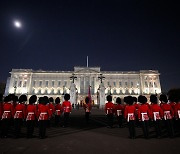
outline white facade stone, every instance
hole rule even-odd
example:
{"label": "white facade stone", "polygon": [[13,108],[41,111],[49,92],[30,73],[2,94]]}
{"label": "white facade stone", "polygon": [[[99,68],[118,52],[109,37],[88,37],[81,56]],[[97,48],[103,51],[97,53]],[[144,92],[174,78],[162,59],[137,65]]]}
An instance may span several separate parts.
{"label": "white facade stone", "polygon": [[74,82],[76,86],[77,90],[77,99],[78,103],[82,102],[88,94],[88,90],[89,84],[91,87],[91,93],[94,104],[98,104],[97,98],[98,88],[99,90],[100,81],[98,78],[101,73],[104,78],[102,82],[105,88],[105,95],[112,94],[114,101],[118,97],[123,97],[126,95],[132,95],[136,96],[140,94],[148,95],[151,94],[161,94],[161,89],[159,76],[159,72],[156,70],[151,70],[129,71],[101,71],[99,67],[74,67],[74,71],[49,71],[26,69],[12,69],[10,78],[8,80],[7,87],[6,85],[5,95],[12,93],[19,95],[26,94],[30,96],[34,94],[38,96],[38,97],[46,95],[50,97],[63,97],[63,93],[69,93],[70,86],[72,82],[70,79],[73,73],[77,78]]}

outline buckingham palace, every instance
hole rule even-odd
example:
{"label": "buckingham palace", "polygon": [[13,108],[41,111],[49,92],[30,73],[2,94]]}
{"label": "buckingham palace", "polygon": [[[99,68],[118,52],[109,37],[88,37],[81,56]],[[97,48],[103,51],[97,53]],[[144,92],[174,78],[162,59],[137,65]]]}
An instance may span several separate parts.
{"label": "buckingham palace", "polygon": [[101,71],[100,67],[74,67],[74,71],[47,71],[43,70],[21,69],[14,69],[10,72],[11,76],[8,78],[5,91],[5,95],[12,93],[17,95],[26,94],[28,97],[35,94],[39,97],[46,95],[53,98],[58,97],[63,98],[64,93],[70,93],[70,86],[73,82],[76,87],[77,102],[81,103],[88,94],[89,86],[90,89],[92,100],[94,104],[98,104],[98,94],[100,82],[104,85],[105,89],[105,95],[112,95],[114,101],[118,97],[123,97],[127,95],[132,95],[137,96],[141,94],[145,95],[154,94],[160,94],[161,92],[160,80],[159,77],[160,73],[156,70],[151,70],[129,71]]}

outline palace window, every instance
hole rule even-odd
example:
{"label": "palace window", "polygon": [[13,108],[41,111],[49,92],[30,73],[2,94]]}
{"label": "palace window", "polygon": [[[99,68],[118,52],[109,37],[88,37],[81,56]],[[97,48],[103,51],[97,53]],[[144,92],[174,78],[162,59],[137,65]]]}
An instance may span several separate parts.
{"label": "palace window", "polygon": [[42,81],[39,81],[39,85],[41,88],[42,84]]}
{"label": "palace window", "polygon": [[128,84],[126,81],[125,84],[126,88]]}
{"label": "palace window", "polygon": [[116,86],[116,82],[113,82],[113,85]]}
{"label": "palace window", "polygon": [[46,83],[45,86],[48,87],[49,82],[48,81],[44,82]]}
{"label": "palace window", "polygon": [[54,85],[55,81],[52,81],[52,87],[54,87]]}
{"label": "palace window", "polygon": [[119,84],[120,88],[122,85],[122,83],[120,81]]}
{"label": "palace window", "polygon": [[19,81],[18,87],[21,87],[22,85],[22,81]]}
{"label": "palace window", "polygon": [[27,81],[24,81],[23,86],[24,87],[26,87],[27,83]]}
{"label": "palace window", "polygon": [[47,88],[44,93],[47,94],[48,94]]}
{"label": "palace window", "polygon": [[36,81],[33,81],[33,85],[35,88],[36,84]]}
{"label": "palace window", "polygon": [[61,84],[61,81],[58,81],[58,86],[62,85]]}
{"label": "palace window", "polygon": [[148,87],[148,83],[146,81],[145,83],[145,87]]}
{"label": "palace window", "polygon": [[13,87],[16,87],[17,85],[17,81],[14,81]]}
{"label": "palace window", "polygon": [[154,83],[154,87],[157,88],[157,85],[155,81]]}
{"label": "palace window", "polygon": [[68,85],[67,84],[67,81],[64,81],[64,86]]}
{"label": "palace window", "polygon": [[131,87],[133,87],[133,82],[131,82]]}

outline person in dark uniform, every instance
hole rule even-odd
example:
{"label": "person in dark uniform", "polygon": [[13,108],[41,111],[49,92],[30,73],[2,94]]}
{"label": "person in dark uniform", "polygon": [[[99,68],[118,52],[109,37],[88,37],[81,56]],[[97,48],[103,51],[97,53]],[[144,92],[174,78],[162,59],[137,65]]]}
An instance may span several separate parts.
{"label": "person in dark uniform", "polygon": [[123,117],[124,111],[124,107],[121,103],[121,98],[119,97],[117,97],[116,100],[117,105],[115,105],[115,114],[117,118],[119,128],[121,128],[123,124]]}
{"label": "person in dark uniform", "polygon": [[11,121],[12,121],[11,119],[13,118],[13,114],[14,110],[12,103],[13,99],[12,101],[11,98],[8,96],[7,95],[4,99],[4,102],[2,112],[3,110],[2,117],[2,123],[1,130],[2,128],[1,137],[3,138],[7,138],[8,136],[8,132],[11,125]]}
{"label": "person in dark uniform", "polygon": [[138,98],[138,102],[141,103],[141,106],[139,107],[138,114],[139,121],[141,121],[143,132],[145,138],[148,139],[149,137],[149,120],[151,116],[150,107],[147,102],[147,98],[144,96],[140,95]]}
{"label": "person in dark uniform", "polygon": [[174,111],[171,106],[172,105],[168,104],[168,100],[166,95],[165,94],[161,94],[160,97],[160,101],[161,101],[163,105],[161,105],[161,109],[163,110],[163,114],[165,125],[167,129],[168,135],[171,139],[172,138],[174,137],[174,130],[173,123]]}
{"label": "person in dark uniform", "polygon": [[25,109],[26,111],[25,107],[25,103],[27,100],[27,96],[25,95],[21,95],[19,98],[19,102],[16,106],[14,110],[14,120],[15,134],[15,138],[19,138],[21,133],[21,128],[23,124],[23,120],[25,119]]}
{"label": "person in dark uniform", "polygon": [[113,126],[114,111],[115,107],[114,109],[114,104],[112,102],[112,97],[113,96],[109,95],[105,98],[107,99],[107,103],[105,105],[105,112],[107,117],[107,121],[108,125],[107,126],[108,128],[112,128]]}
{"label": "person in dark uniform", "polygon": [[86,97],[85,100],[85,104],[83,106],[85,111],[85,115],[86,123],[90,122],[89,121],[89,117],[91,112],[92,106],[91,108],[91,103],[89,97]]}
{"label": "person in dark uniform", "polygon": [[150,98],[150,102],[152,103],[150,107],[151,109],[152,117],[151,117],[153,120],[156,133],[156,137],[159,138],[161,137],[161,124],[162,116],[163,116],[161,107],[157,104],[158,102],[157,96],[155,95],[151,95]]}
{"label": "person in dark uniform", "polygon": [[56,105],[55,106],[55,126],[59,126],[61,114],[62,112],[62,107],[60,103],[60,99],[58,96],[55,100]]}
{"label": "person in dark uniform", "polygon": [[46,131],[47,123],[49,119],[50,116],[51,118],[51,112],[48,106],[47,105],[47,101],[48,103],[47,97],[40,97],[39,100],[39,104],[42,104],[40,105],[39,105],[37,115],[39,123],[39,137],[40,139],[44,139],[46,136]]}
{"label": "person in dark uniform", "polygon": [[37,112],[36,107],[34,104],[37,100],[37,96],[36,95],[32,95],[29,100],[29,104],[27,105],[25,119],[26,117],[27,132],[27,138],[32,138],[33,136],[35,121]]}
{"label": "person in dark uniform", "polygon": [[62,104],[62,106],[64,114],[64,123],[63,127],[67,127],[69,122],[69,118],[72,108],[70,100],[69,102],[70,96],[69,94],[65,94],[64,96],[64,100],[65,100]]}
{"label": "person in dark uniform", "polygon": [[126,102],[127,104],[124,111],[124,117],[127,121],[128,126],[129,130],[130,137],[131,139],[135,139],[136,138],[135,123],[136,109],[134,105],[133,104],[133,100],[132,96],[126,96]]}

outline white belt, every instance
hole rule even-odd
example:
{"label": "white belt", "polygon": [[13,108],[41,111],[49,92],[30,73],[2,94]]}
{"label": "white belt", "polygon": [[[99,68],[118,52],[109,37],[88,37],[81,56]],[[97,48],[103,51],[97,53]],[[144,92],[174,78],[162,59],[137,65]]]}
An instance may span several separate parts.
{"label": "white belt", "polygon": [[130,118],[134,118],[134,113],[128,113],[128,118],[127,120],[128,122],[132,119]]}
{"label": "white belt", "polygon": [[159,117],[159,112],[153,112],[155,122],[157,119],[157,114]]}
{"label": "white belt", "polygon": [[57,110],[55,111],[59,111],[61,110]]}
{"label": "white belt", "polygon": [[8,113],[12,111],[4,111],[4,113]]}
{"label": "white belt", "polygon": [[170,111],[164,111],[164,118],[165,120],[170,119],[172,119],[167,116],[171,116]]}
{"label": "white belt", "polygon": [[34,114],[34,112],[28,112],[28,114]]}
{"label": "white belt", "polygon": [[23,111],[16,111],[16,113],[21,113]]}
{"label": "white belt", "polygon": [[39,114],[47,114],[47,112],[42,112]]}
{"label": "white belt", "polygon": [[51,108],[50,110],[52,110]]}
{"label": "white belt", "polygon": [[180,120],[180,110],[178,110],[178,116]]}
{"label": "white belt", "polygon": [[145,120],[144,115],[147,115],[147,112],[143,112],[145,113],[141,113],[142,117],[142,121],[144,121]]}
{"label": "white belt", "polygon": [[122,110],[117,110],[117,115],[119,115],[117,116],[122,115]]}

